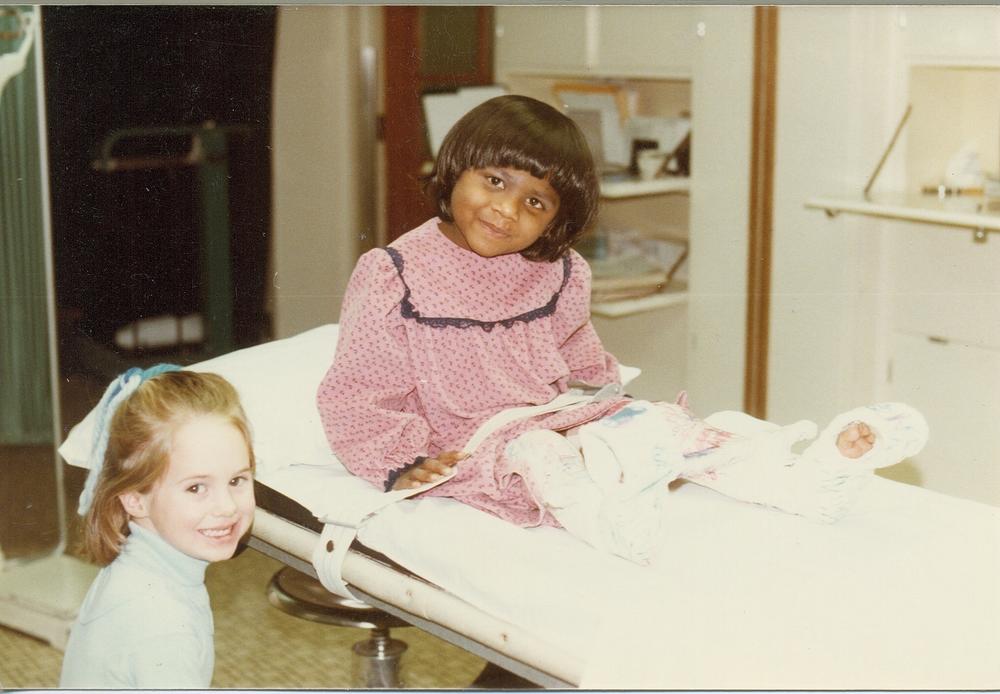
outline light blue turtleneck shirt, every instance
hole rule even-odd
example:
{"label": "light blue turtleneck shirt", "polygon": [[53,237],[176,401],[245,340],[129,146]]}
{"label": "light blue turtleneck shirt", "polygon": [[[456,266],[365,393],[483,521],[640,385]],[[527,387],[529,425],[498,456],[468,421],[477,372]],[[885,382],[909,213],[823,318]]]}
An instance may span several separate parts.
{"label": "light blue turtleneck shirt", "polygon": [[130,533],[118,557],[101,570],[86,595],[66,648],[59,686],[63,688],[210,688],[214,665],[213,620],[204,578],[208,562],[193,558],[172,547],[157,534],[129,522]]}

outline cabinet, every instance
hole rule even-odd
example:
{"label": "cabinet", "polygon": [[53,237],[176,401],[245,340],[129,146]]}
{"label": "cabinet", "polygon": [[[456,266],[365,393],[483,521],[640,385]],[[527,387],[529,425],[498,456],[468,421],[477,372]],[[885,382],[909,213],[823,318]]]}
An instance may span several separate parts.
{"label": "cabinet", "polygon": [[889,306],[888,363],[885,376],[888,398],[910,402],[925,414],[932,433],[927,448],[903,466],[882,471],[886,476],[977,501],[1000,505],[1000,434],[995,423],[1000,420],[1000,324],[996,317],[1000,315],[1000,246],[993,240],[979,245],[942,227],[896,223],[885,232],[891,256],[888,261]]}
{"label": "cabinet", "polygon": [[[594,50],[591,44],[590,26],[594,23],[594,8],[581,6],[560,7],[555,14],[552,7],[536,6],[500,6],[495,8],[495,61],[497,75],[502,77],[502,73],[545,74],[576,73],[590,69]],[[552,26],[557,20],[558,28]]]}
{"label": "cabinet", "polygon": [[658,7],[642,6],[605,6],[591,5],[554,7],[498,6],[495,12],[497,72],[515,72],[523,74],[565,74],[599,76],[689,78],[692,71],[691,55],[695,38],[695,8],[691,6]]}
{"label": "cabinet", "polygon": [[[629,93],[634,115],[670,117],[691,112],[691,82],[677,74],[690,75],[690,54],[679,41],[681,35],[694,37],[689,10],[662,12],[664,8],[573,8],[497,7],[497,77],[511,92],[529,95],[561,108],[553,89],[559,83],[580,82],[617,85]],[[687,321],[687,287],[675,283],[663,291],[636,299],[592,303],[593,322],[607,349],[624,363],[641,368],[644,373],[629,388],[634,396],[650,399],[671,399],[686,381]],[[616,178],[602,180],[599,231],[633,230],[645,237],[687,241],[689,178],[668,177],[645,180]],[[553,32],[551,26],[556,22],[567,31]],[[636,51],[620,49],[625,44],[636,47]],[[664,50],[664,44],[671,44],[673,50]]]}
{"label": "cabinet", "polygon": [[672,401],[678,392],[687,387],[687,302],[665,303],[652,306],[640,312],[629,312],[615,316],[593,312],[592,321],[606,349],[623,363],[641,368],[643,373],[627,387],[629,394],[639,399]]}
{"label": "cabinet", "polygon": [[[864,229],[866,236],[876,234],[881,267],[867,306],[878,314],[876,390],[879,399],[907,401],[922,411],[930,424],[930,442],[921,453],[900,465],[880,471],[883,476],[965,498],[1000,506],[1000,432],[995,425],[1000,412],[1000,301],[1000,204],[982,192],[996,186],[1000,171],[1000,16],[995,8],[907,8],[895,10],[890,30],[898,34],[886,41],[894,50],[884,62],[898,90],[883,106],[897,119],[908,103],[913,110],[868,197],[861,195],[861,182],[853,195],[828,195],[806,198],[805,207],[874,218],[852,226],[815,219],[816,231]],[[956,152],[966,147],[976,155],[979,183],[959,183]],[[962,194],[926,195],[921,190],[942,184],[963,189]],[[889,140],[887,133],[875,146],[884,146]],[[874,151],[869,166],[873,166],[880,152]],[[859,107],[859,117],[870,117]]]}
{"label": "cabinet", "polygon": [[695,394],[699,412],[738,408],[742,400],[745,306],[746,238],[732,231],[748,228],[748,187],[753,41],[753,7],[661,6],[544,7],[502,6],[495,9],[497,32],[495,74],[512,91],[551,101],[553,82],[575,79],[626,81],[639,91],[640,107],[647,113],[671,115],[690,110],[694,140],[691,181],[682,183],[683,190],[659,190],[656,195],[636,196],[634,185],[620,191],[606,184],[601,218],[617,223],[656,226],[663,232],[690,240],[688,295],[655,299],[664,305],[640,304],[643,312],[624,315],[594,315],[594,323],[602,337],[622,360],[643,368],[644,373],[629,389],[641,397],[670,398],[684,385]]}
{"label": "cabinet", "polygon": [[[625,363],[642,368],[643,374],[630,387],[630,393],[636,397],[654,400],[673,399],[677,392],[685,387],[686,379],[688,326],[687,315],[687,282],[674,280],[663,290],[639,298],[591,303],[592,320],[607,349]],[[627,229],[638,231],[645,237],[688,241],[689,183],[686,179],[669,179],[606,184],[602,188],[602,209],[598,226],[610,231]]]}
{"label": "cabinet", "polygon": [[596,7],[598,31],[594,32],[597,49],[597,70],[610,74],[633,76],[648,76],[688,78],[692,75],[692,58],[696,37],[695,6],[676,6],[667,8],[655,6],[604,6]]}
{"label": "cabinet", "polygon": [[[640,298],[592,303],[592,321],[606,348],[623,362],[642,369],[643,373],[629,388],[629,393],[638,398],[654,400],[672,400],[678,392],[686,387],[688,325],[687,284],[674,282],[661,291]],[[602,209],[600,224],[611,229],[636,229],[646,236],[688,240],[689,179],[664,178],[647,181],[608,183],[602,186]]]}
{"label": "cabinet", "polygon": [[926,448],[907,462],[879,471],[883,476],[948,494],[1000,506],[1000,438],[994,433],[1000,416],[1000,351],[976,346],[962,341],[896,332],[892,337],[891,381],[894,398],[911,404],[922,412],[930,424],[931,434]]}

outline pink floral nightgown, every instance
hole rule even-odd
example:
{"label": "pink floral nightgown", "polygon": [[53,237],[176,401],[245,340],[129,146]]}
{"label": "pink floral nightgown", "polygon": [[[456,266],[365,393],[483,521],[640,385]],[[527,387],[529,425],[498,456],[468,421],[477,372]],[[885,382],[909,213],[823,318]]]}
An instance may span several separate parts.
{"label": "pink floral nightgown", "polygon": [[[546,403],[567,390],[572,380],[600,386],[618,381],[618,363],[602,346],[589,317],[590,271],[584,259],[573,250],[555,262],[533,262],[516,253],[487,259],[455,245],[439,231],[437,217],[397,239],[386,249],[374,249],[360,257],[345,294],[335,359],[319,387],[316,401],[331,448],[349,470],[386,490],[421,457],[461,449],[480,424],[499,411],[513,407]],[[452,497],[522,526],[556,522],[531,498],[520,476],[509,469],[503,453],[507,443],[524,431],[541,428],[563,431],[621,407],[622,398],[614,398],[512,423],[487,438],[470,458],[459,462],[456,476],[426,494]]]}

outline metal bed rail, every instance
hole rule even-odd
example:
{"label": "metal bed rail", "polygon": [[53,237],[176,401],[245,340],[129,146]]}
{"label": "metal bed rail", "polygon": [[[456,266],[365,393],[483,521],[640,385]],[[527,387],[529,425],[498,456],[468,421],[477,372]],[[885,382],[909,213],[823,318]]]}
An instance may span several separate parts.
{"label": "metal bed rail", "polygon": [[[343,563],[343,575],[356,598],[545,688],[575,688],[580,679],[584,665],[578,658],[538,639],[519,628],[489,615],[416,576],[362,551],[362,546],[356,542]],[[310,558],[319,534],[258,507],[249,546],[256,550],[313,577],[317,577]]]}

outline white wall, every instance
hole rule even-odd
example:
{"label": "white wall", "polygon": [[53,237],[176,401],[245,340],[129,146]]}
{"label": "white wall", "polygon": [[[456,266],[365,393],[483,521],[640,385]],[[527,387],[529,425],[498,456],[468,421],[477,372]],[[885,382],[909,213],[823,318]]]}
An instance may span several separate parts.
{"label": "white wall", "polygon": [[695,48],[692,78],[692,181],[691,185],[687,379],[692,405],[700,414],[725,409],[742,409],[743,401],[747,255],[748,247],[750,140],[752,97],[753,15],[752,7],[699,7],[696,22],[702,22]]}
{"label": "white wall", "polygon": [[[847,215],[829,221],[822,212],[804,209],[803,202],[811,196],[850,195],[858,198],[892,133],[899,115],[893,107],[901,87],[891,79],[894,11],[888,7],[781,7],[779,17],[778,80],[774,196],[772,282],[767,418],[784,423],[805,417],[823,422],[845,408],[874,399],[879,323],[885,319],[880,286],[880,221]],[[889,169],[881,174],[880,183],[893,175]]]}
{"label": "white wall", "polygon": [[338,319],[344,289],[360,251],[373,242],[374,222],[368,219],[369,205],[364,196],[375,195],[374,185],[357,176],[363,157],[374,158],[374,151],[364,149],[363,128],[360,120],[362,91],[360,57],[361,46],[378,43],[378,8],[335,6],[280,7],[275,56],[273,118],[272,122],[273,180],[272,274],[269,297],[275,338],[282,338]]}

